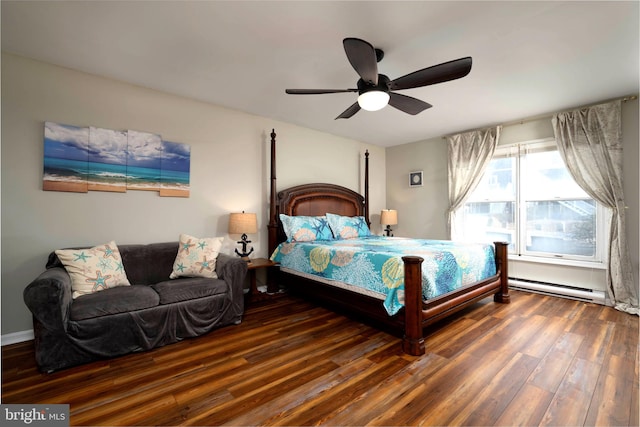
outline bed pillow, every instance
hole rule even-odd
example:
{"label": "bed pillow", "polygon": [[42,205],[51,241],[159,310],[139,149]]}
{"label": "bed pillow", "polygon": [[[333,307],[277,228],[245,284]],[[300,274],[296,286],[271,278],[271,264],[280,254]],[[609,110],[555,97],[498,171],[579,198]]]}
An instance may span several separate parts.
{"label": "bed pillow", "polygon": [[218,278],[215,268],[217,259],[224,239],[223,237],[207,238],[198,238],[185,234],[181,234],[179,240],[179,246],[178,251],[170,278],[173,279],[181,277],[195,277]]}
{"label": "bed pillow", "polygon": [[70,249],[56,250],[55,253],[71,277],[72,297],[74,299],[83,295],[90,294],[110,288],[121,286],[130,286],[116,242],[112,242],[87,249]]}
{"label": "bed pillow", "polygon": [[346,239],[370,236],[371,233],[364,217],[362,216],[358,216],[350,217],[327,213],[326,216],[333,234],[336,239]]}
{"label": "bed pillow", "polygon": [[325,216],[289,216],[284,214],[280,214],[280,219],[283,225],[284,230],[287,237],[287,242],[300,242],[322,240],[333,240],[333,235]]}

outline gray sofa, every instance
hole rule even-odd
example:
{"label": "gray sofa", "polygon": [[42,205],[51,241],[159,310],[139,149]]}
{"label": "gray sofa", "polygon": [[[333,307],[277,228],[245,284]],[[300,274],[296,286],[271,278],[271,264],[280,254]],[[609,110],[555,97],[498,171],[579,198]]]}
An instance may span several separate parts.
{"label": "gray sofa", "polygon": [[207,333],[216,328],[241,322],[244,309],[243,288],[248,266],[244,260],[221,253],[217,258],[216,269],[218,279],[192,277],[169,279],[178,250],[178,242],[141,245],[118,245],[123,265],[131,286],[120,286],[72,299],[71,278],[54,252],[50,254],[45,271],[24,289],[24,301],[32,313],[35,339],[35,357],[40,371],[47,372],[102,359],[150,349]]}

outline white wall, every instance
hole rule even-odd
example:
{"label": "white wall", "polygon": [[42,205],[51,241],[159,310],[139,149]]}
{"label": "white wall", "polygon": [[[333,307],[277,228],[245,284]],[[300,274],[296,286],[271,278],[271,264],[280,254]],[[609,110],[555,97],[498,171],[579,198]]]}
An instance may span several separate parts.
{"label": "white wall", "polygon": [[[1,245],[1,315],[3,335],[32,329],[31,316],[22,299],[23,288],[44,269],[47,256],[52,250],[63,247],[100,244],[113,239],[119,244],[176,241],[181,232],[199,236],[226,236],[228,212],[244,210],[258,213],[260,234],[251,237],[258,256],[267,256],[267,239],[270,131],[275,128],[278,144],[278,189],[307,182],[329,182],[360,191],[360,156],[368,149],[371,154],[371,213],[385,208],[385,150],[379,147],[220,107],[3,53],[2,72]],[[154,192],[130,191],[123,193],[90,192],[84,193],[42,192],[43,154],[43,125],[45,121],[81,126],[93,126],[119,130],[128,129],[158,133],[168,140],[189,144],[191,148],[191,195],[188,199],[160,197]]]}
{"label": "white wall", "polygon": [[[387,148],[386,156],[387,184],[387,208],[398,210],[399,224],[394,227],[395,235],[441,239],[446,239],[446,212],[448,208],[447,151],[447,142],[443,137],[439,137],[410,144]],[[638,99],[622,103],[622,125],[624,150],[623,179],[625,196],[627,204],[627,234],[629,241],[629,251],[635,278],[635,286],[638,286],[639,252],[639,210],[638,203],[640,191],[638,169],[639,162],[638,133],[639,120],[638,109]],[[545,118],[528,120],[504,126],[500,138],[500,145],[554,137],[550,116]],[[554,266],[549,268],[549,274],[555,275],[556,283],[587,286],[597,290],[604,290],[606,284],[605,271],[601,269],[572,267],[564,269],[563,277],[558,277],[558,268]],[[511,273],[528,275],[531,270],[539,274],[541,267],[539,263],[532,268],[531,263],[512,260],[510,263]],[[424,187],[410,188],[408,182],[408,173],[414,170],[424,170]]]}

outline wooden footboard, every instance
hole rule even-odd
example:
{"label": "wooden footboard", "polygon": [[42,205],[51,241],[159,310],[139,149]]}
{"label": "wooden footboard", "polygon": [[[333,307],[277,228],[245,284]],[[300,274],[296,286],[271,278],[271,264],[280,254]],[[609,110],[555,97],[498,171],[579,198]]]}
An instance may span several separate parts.
{"label": "wooden footboard", "polygon": [[506,265],[503,261],[506,257],[507,243],[495,242],[497,274],[485,280],[436,298],[426,301],[422,300],[422,277],[421,266],[423,258],[415,256],[403,257],[405,272],[405,296],[404,307],[397,315],[389,316],[380,299],[357,293],[304,277],[280,271],[280,282],[288,288],[290,292],[316,302],[351,317],[361,320],[402,338],[402,349],[407,354],[418,356],[425,353],[425,339],[429,326],[462,309],[476,302],[491,296],[498,302],[509,303],[508,283],[502,279],[507,277]]}
{"label": "wooden footboard", "polygon": [[405,272],[405,289],[403,351],[412,355],[420,355],[425,354],[424,331],[427,326],[474,303],[487,297],[493,295],[496,302],[509,303],[510,299],[508,291],[507,248],[509,243],[503,242],[494,242],[495,247],[496,275],[475,284],[425,302],[422,298],[422,282],[421,265],[423,261],[422,257],[410,256],[403,257]]}

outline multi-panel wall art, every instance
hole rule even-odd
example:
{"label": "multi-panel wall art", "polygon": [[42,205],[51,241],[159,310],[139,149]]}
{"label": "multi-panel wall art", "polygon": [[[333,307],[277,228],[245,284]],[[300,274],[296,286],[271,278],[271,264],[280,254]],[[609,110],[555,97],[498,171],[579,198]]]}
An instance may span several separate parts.
{"label": "multi-panel wall art", "polygon": [[95,191],[124,192],[131,190],[159,191],[160,196],[179,197],[190,197],[190,146],[182,143],[163,141],[159,135],[145,132],[133,131],[120,131],[91,127],[79,127],[49,122],[45,122],[44,137],[44,167],[43,190],[48,191],[82,192]]}

